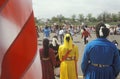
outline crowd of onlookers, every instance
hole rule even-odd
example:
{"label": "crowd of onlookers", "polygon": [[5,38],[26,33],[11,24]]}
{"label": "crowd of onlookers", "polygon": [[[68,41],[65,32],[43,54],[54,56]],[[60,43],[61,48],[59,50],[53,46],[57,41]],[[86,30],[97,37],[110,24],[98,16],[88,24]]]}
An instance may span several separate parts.
{"label": "crowd of onlookers", "polygon": [[[74,35],[82,33],[84,26],[86,28],[89,33],[94,33],[95,31],[95,26],[89,26],[85,24],[83,25],[77,25],[79,26],[73,25],[65,25],[67,24],[60,25],[54,24],[50,26],[46,25],[44,26],[37,26],[36,29],[37,27],[37,32],[40,33],[44,33],[44,37],[49,37],[51,33],[54,33],[58,36],[62,36],[60,37],[61,39],[63,34],[64,35],[66,33],[71,33],[69,34]],[[108,23],[107,25],[110,31],[110,35],[120,35],[120,24],[113,26],[114,25],[110,26]],[[38,36],[39,38],[39,33]]]}
{"label": "crowd of onlookers", "polygon": [[110,29],[110,34],[113,35],[120,35],[120,24],[119,24],[116,26],[108,28]]}

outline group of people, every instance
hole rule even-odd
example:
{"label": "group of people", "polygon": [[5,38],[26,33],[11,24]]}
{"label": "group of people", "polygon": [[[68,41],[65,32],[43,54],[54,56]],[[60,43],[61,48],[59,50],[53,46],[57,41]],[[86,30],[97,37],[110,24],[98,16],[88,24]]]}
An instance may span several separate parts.
{"label": "group of people", "polygon": [[[120,71],[120,58],[118,48],[111,42],[106,38],[109,36],[109,30],[104,23],[99,23],[96,27],[96,36],[97,38],[88,43],[86,42],[84,43],[87,43],[85,48],[84,51],[81,64],[81,68],[84,78],[85,79],[116,79]],[[78,79],[77,62],[79,58],[79,51],[78,46],[73,43],[73,40],[71,34],[68,33],[64,35],[64,39],[63,44],[60,45],[59,41],[58,43],[58,39],[57,36],[54,36],[52,41],[50,44],[49,39],[45,38],[43,40],[43,47],[39,50],[41,63],[42,65],[42,79],[55,79],[54,75],[55,77],[54,69],[60,66],[60,79]]]}

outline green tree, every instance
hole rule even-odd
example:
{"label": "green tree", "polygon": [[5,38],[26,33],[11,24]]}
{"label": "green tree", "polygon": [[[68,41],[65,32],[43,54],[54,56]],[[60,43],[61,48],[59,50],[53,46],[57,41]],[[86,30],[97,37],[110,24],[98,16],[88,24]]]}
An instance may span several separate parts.
{"label": "green tree", "polygon": [[117,15],[114,13],[112,13],[112,18],[113,22],[117,22],[118,20]]}
{"label": "green tree", "polygon": [[73,22],[75,22],[76,16],[74,13],[71,18]]}
{"label": "green tree", "polygon": [[84,22],[84,15],[83,14],[79,14],[78,16],[78,20],[81,22]]}
{"label": "green tree", "polygon": [[55,17],[52,17],[51,21],[54,23],[59,21],[57,17],[53,16]]}
{"label": "green tree", "polygon": [[90,23],[92,20],[92,15],[93,14],[89,13],[86,18],[87,18],[87,19]]}
{"label": "green tree", "polygon": [[111,22],[112,20],[112,18],[111,13],[106,13],[106,17],[105,15],[106,19],[107,22]]}
{"label": "green tree", "polygon": [[97,18],[97,21],[103,21],[103,15],[101,14],[99,14]]}
{"label": "green tree", "polygon": [[118,21],[120,21],[120,12],[118,12]]}
{"label": "green tree", "polygon": [[38,21],[37,17],[34,17],[34,19],[37,26],[39,23],[39,19]]}

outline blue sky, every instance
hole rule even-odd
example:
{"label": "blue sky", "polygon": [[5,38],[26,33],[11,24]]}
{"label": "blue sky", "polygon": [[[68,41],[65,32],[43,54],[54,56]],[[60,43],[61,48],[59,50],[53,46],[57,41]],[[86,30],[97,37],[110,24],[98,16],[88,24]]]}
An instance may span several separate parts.
{"label": "blue sky", "polygon": [[35,17],[40,18],[50,18],[54,16],[56,16],[60,14],[61,14],[66,17],[70,17],[74,14],[79,15],[77,14],[82,14],[87,15],[88,13],[92,13],[94,17],[95,16],[96,16],[101,13],[104,12],[116,13],[120,12],[120,0],[33,0],[33,9]]}

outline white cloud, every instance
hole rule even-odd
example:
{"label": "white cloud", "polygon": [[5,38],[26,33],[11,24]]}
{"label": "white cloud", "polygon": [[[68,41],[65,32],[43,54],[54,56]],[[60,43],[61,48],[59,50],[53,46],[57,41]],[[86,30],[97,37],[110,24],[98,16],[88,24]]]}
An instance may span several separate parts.
{"label": "white cloud", "polygon": [[85,15],[88,15],[86,14],[91,13],[96,16],[96,15],[101,13],[105,11],[113,13],[116,12],[116,13],[120,11],[120,0],[33,0],[33,8],[35,16],[41,18],[50,18],[59,14],[61,14],[67,17],[69,17],[74,14],[78,14],[81,13]]}

